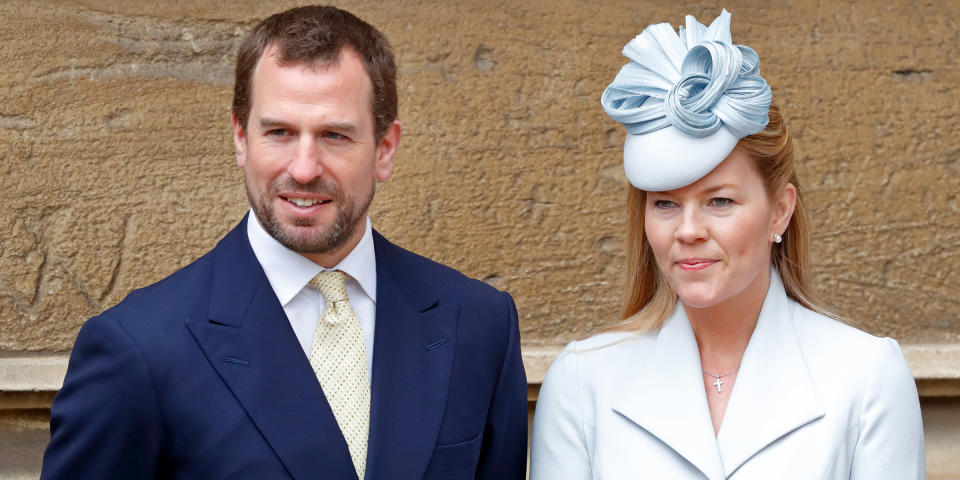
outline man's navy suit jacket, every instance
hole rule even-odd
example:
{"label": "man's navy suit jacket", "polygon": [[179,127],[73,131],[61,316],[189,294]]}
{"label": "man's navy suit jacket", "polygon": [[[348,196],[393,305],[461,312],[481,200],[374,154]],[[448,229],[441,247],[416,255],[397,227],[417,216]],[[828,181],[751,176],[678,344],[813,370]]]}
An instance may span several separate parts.
{"label": "man's navy suit jacket", "polygon": [[[130,294],[124,301],[87,322],[78,335],[64,384],[51,407],[51,441],[45,453],[42,479],[344,479],[357,478],[345,442],[314,373],[248,241],[244,220],[207,254],[166,279]],[[516,309],[509,295],[392,244],[374,232],[377,273],[376,324],[372,373],[371,414],[366,479],[519,479],[525,477],[527,429],[526,383],[521,360]]]}

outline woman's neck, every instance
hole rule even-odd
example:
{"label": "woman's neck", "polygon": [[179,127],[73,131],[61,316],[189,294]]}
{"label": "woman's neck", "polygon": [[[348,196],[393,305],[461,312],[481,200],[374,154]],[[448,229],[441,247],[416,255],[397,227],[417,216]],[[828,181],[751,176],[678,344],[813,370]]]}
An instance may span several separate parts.
{"label": "woman's neck", "polygon": [[713,374],[722,374],[737,368],[754,330],[769,286],[769,273],[764,273],[738,294],[716,305],[705,308],[683,307],[695,334],[703,368]]}

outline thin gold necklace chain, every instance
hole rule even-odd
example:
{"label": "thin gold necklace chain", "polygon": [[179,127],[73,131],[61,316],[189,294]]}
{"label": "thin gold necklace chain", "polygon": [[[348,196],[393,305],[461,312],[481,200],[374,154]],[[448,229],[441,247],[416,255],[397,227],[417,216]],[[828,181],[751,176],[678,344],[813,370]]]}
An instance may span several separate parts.
{"label": "thin gold necklace chain", "polygon": [[739,366],[725,373],[721,374],[714,374],[710,372],[709,372],[702,368],[702,372],[707,375],[711,377],[719,378],[723,378],[731,374],[739,369]]}

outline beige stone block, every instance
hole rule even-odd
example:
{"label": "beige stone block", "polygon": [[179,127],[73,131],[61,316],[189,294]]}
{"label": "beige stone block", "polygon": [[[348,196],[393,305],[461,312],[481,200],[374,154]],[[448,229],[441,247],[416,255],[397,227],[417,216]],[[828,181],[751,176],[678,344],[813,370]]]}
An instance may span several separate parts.
{"label": "beige stone block", "polygon": [[[66,351],[83,320],[122,299],[131,290],[158,280],[205,252],[247,209],[233,155],[229,126],[233,55],[242,34],[260,18],[294,3],[96,1],[4,2],[0,82],[0,228],[7,233],[0,244],[0,351]],[[530,345],[553,345],[583,336],[618,319],[623,278],[624,181],[619,159],[624,130],[602,114],[598,96],[624,62],[619,49],[648,22],[680,23],[687,12],[710,20],[719,7],[643,1],[552,2],[461,3],[424,1],[352,2],[348,7],[389,35],[398,55],[401,118],[406,129],[394,177],[381,187],[371,213],[378,228],[396,241],[515,294],[524,338]],[[906,1],[876,3],[735,1],[725,5],[734,15],[734,38],[754,47],[795,137],[802,184],[810,202],[815,288],[827,303],[868,331],[910,343],[956,343],[960,341],[958,257],[953,254],[960,242],[960,147],[954,86],[958,82],[956,1],[921,7]]]}

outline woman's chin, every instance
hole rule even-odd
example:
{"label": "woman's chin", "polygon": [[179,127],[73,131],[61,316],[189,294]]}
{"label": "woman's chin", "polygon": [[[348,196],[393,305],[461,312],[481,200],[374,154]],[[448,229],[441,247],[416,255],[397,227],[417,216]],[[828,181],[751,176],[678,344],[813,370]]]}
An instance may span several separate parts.
{"label": "woman's chin", "polygon": [[702,291],[698,289],[696,290],[678,292],[678,297],[679,299],[685,307],[690,308],[703,309],[712,307],[719,303],[719,299],[715,292],[711,291]]}

